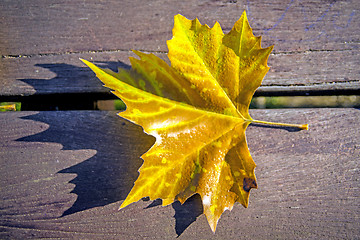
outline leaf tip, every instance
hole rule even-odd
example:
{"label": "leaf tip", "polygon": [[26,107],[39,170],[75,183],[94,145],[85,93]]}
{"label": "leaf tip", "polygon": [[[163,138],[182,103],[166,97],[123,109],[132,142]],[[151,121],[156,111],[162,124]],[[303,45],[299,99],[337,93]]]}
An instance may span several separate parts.
{"label": "leaf tip", "polygon": [[212,221],[210,222],[209,220],[209,225],[213,233],[214,234],[215,234],[217,225],[217,220]]}
{"label": "leaf tip", "polygon": [[244,17],[244,19],[248,19],[247,18],[246,10],[244,10],[241,16],[242,17]]}
{"label": "leaf tip", "polygon": [[84,59],[80,58],[78,59],[80,60],[90,68],[96,73],[95,70],[97,67],[92,63]]}
{"label": "leaf tip", "polygon": [[124,208],[130,204],[132,203],[127,201],[125,199],[118,209],[119,210],[123,209]]}
{"label": "leaf tip", "polygon": [[178,14],[174,16],[174,22],[175,24],[178,20],[179,21],[186,19],[187,20],[183,15],[179,14]]}
{"label": "leaf tip", "polygon": [[79,60],[80,60],[87,65],[89,64],[87,63],[91,63],[90,62],[82,58],[79,58]]}
{"label": "leaf tip", "polygon": [[137,50],[134,49],[130,50],[138,56],[140,57],[145,54]]}

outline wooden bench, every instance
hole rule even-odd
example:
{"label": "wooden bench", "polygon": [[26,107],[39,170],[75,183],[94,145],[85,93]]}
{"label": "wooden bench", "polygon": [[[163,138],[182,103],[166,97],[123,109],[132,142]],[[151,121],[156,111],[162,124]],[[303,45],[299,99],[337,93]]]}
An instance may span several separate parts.
{"label": "wooden bench", "polygon": [[251,192],[249,208],[236,204],[231,212],[225,212],[219,222],[216,234],[212,233],[203,214],[200,198],[195,196],[181,206],[178,202],[163,208],[158,201],[151,202],[145,199],[118,211],[118,207],[125,198],[138,174],[137,170],[142,163],[140,157],[154,142],[154,138],[143,133],[141,128],[117,116],[115,111],[95,111],[94,104],[97,100],[114,98],[79,60],[79,56],[114,70],[118,67],[129,67],[128,57],[133,55],[130,50],[135,49],[153,53],[166,59],[166,40],[171,38],[173,16],[179,13],[191,19],[196,17],[211,27],[218,20],[226,33],[245,9],[255,34],[263,36],[263,47],[275,44],[275,48],[268,61],[271,68],[257,92],[256,96],[309,95],[359,95],[360,85],[359,73],[360,1],[225,1],[115,1],[77,0],[66,2],[13,0],[0,2],[0,101],[22,102],[22,112],[0,112],[0,194],[0,239],[51,238],[94,239],[238,239],[360,239],[360,175],[359,171],[360,149],[360,109],[353,108],[279,109],[250,110],[253,118],[281,122],[310,123],[309,131],[291,131],[285,128],[273,128],[250,125],[246,133],[249,147],[257,166],[256,171],[259,188]]}

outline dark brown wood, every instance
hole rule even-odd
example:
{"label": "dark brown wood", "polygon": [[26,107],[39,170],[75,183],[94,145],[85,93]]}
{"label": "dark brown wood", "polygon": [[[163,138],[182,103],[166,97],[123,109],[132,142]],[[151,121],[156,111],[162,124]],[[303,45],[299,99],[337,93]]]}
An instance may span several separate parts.
{"label": "dark brown wood", "polygon": [[[173,26],[173,16],[180,13],[189,18],[198,17],[202,23],[213,25],[215,21],[220,21],[225,33],[229,31],[242,12],[246,10],[255,34],[263,37],[263,47],[275,45],[274,54],[270,56],[269,64],[272,68],[257,94],[262,95],[281,95],[358,94],[360,89],[359,69],[360,61],[358,44],[359,40],[360,2],[355,0],[349,1],[279,1],[195,1],[152,1],[148,5],[139,0],[123,1],[64,1],[55,3],[46,0],[32,1],[17,1],[1,1],[0,6],[0,52],[2,56],[0,64],[0,94],[3,100],[21,100],[22,96],[75,93],[102,94],[107,92],[88,70],[78,61],[79,57],[96,61],[104,61],[104,65],[111,65],[114,69],[118,61],[127,64],[131,49],[135,49],[153,52],[163,58],[167,50],[166,41],[171,38],[171,30]],[[127,67],[120,63],[119,67]]]}
{"label": "dark brown wood", "polygon": [[180,239],[360,239],[359,177],[360,141],[358,130],[360,115],[359,109],[287,109],[283,110],[252,110],[251,114],[254,119],[310,124],[310,131],[295,131],[295,129],[277,128],[249,125],[247,132],[248,146],[257,165],[256,172],[259,188],[251,192],[249,208],[245,209],[237,203],[231,212],[225,212],[220,220],[216,234],[212,233],[201,210],[198,198],[193,198],[183,206],[177,203],[164,207],[159,206],[159,202],[140,201],[118,212],[121,201],[125,198],[137,176],[137,169],[142,163],[140,156],[153,144],[154,138],[143,133],[141,128],[117,116],[115,112],[84,111],[32,112],[9,112],[0,114],[0,183],[1,189],[0,212],[0,239],[48,238],[97,239],[172,239],[180,235]]}

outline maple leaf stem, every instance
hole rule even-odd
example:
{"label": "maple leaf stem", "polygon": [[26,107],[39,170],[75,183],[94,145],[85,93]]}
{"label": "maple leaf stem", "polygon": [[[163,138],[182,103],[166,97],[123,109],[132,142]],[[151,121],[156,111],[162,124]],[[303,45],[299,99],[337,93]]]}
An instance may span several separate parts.
{"label": "maple leaf stem", "polygon": [[287,127],[291,127],[298,128],[304,130],[308,130],[308,124],[293,124],[283,123],[271,122],[256,120],[253,119],[251,122],[256,123],[270,125],[274,125]]}

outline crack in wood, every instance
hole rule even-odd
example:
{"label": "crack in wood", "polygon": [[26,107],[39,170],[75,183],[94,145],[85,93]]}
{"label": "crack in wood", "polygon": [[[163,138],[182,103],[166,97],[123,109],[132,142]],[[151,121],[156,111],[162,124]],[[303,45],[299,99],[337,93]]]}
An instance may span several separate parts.
{"label": "crack in wood", "polygon": [[[55,53],[57,52],[47,53],[28,54],[8,55],[1,55],[1,58],[5,59],[24,58],[38,57],[49,56],[68,55],[71,54],[89,54],[106,53],[110,53],[127,52],[131,53],[132,51],[133,50],[125,49],[111,49],[107,50],[97,50],[81,51],[65,52],[61,52]],[[165,51],[157,51],[147,50],[137,49],[135,50],[140,51],[146,53],[160,53],[158,54],[168,53]]]}
{"label": "crack in wood", "polygon": [[347,82],[334,81],[330,82],[315,83],[307,84],[299,84],[301,83],[295,84],[269,84],[261,85],[260,88],[273,87],[306,87],[321,86],[332,85],[336,84],[337,86],[341,84],[343,85],[347,85],[351,83],[360,83],[360,80],[353,79],[351,80],[349,79],[345,81]]}
{"label": "crack in wood", "polygon": [[[1,58],[6,59],[11,58],[9,59],[20,58],[28,58],[40,56],[40,57],[45,56],[56,56],[60,55],[77,54],[87,54],[106,53],[110,53],[127,52],[131,53],[133,51],[130,49],[109,49],[107,50],[93,50],[83,51],[61,52],[42,53],[24,54],[17,54],[1,55]],[[316,52],[338,52],[353,51],[356,49],[352,49],[348,48],[350,49],[312,49],[300,51],[289,51],[273,52],[269,55],[285,55],[298,54]],[[142,49],[137,49],[135,50],[140,51],[146,53],[151,53],[166,54],[169,52],[165,51],[158,51]]]}

